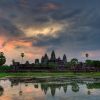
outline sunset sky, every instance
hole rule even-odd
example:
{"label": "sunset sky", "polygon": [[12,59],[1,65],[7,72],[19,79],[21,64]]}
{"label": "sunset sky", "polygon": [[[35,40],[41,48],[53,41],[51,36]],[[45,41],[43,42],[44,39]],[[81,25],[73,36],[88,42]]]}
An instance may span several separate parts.
{"label": "sunset sky", "polygon": [[55,50],[57,57],[62,55],[65,53],[69,60],[74,57],[77,57],[80,61],[85,59],[84,53],[89,53],[89,57],[92,59],[99,59],[100,61],[100,0],[0,0],[0,51],[4,52],[7,58],[7,64],[11,63],[11,60],[14,59],[19,62],[21,58],[19,53],[24,52],[25,54],[25,60],[34,61],[35,58],[41,58],[42,54],[43,56],[46,51],[49,55],[52,50]]}

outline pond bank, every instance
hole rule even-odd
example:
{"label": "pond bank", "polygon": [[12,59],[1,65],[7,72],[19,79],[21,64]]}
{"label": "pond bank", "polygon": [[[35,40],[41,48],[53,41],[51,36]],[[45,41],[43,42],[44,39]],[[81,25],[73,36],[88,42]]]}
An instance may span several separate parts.
{"label": "pond bank", "polygon": [[16,77],[9,77],[7,78],[1,78],[0,80],[10,80],[12,82],[17,83],[15,82],[20,83],[18,82],[25,83],[37,83],[42,82],[40,83],[44,82],[42,83],[47,82],[45,83],[52,82],[80,82],[78,83],[89,82],[87,83],[91,82],[89,83],[94,82],[98,83],[96,82],[100,83],[100,78],[72,78],[68,77],[70,78],[66,77],[62,77],[58,78],[50,77],[46,78],[48,77],[42,77],[38,78],[40,77],[36,78],[24,77],[18,77],[20,78]]}
{"label": "pond bank", "polygon": [[80,73],[66,72],[63,73],[59,72],[51,72],[53,73],[47,72],[39,72],[41,73],[37,72],[33,72],[21,73],[17,72],[19,73],[0,73],[0,77],[1,79],[12,78],[18,78],[22,79],[20,78],[27,79],[34,78],[35,79],[36,78],[41,79],[45,79],[43,78],[48,79],[53,78],[60,79],[60,80],[64,78],[71,79],[75,79],[85,80],[89,79],[87,80],[93,79],[91,80],[96,79],[100,79],[100,72],[96,72],[84,73]]}

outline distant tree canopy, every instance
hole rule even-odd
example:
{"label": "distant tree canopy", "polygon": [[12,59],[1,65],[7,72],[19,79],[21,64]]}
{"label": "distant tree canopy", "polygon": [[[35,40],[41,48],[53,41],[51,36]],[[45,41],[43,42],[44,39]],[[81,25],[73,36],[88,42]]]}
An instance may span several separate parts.
{"label": "distant tree canopy", "polygon": [[72,61],[70,62],[72,66],[74,66],[78,64],[78,59],[74,58],[70,60]]}
{"label": "distant tree canopy", "polygon": [[86,65],[90,67],[92,66],[93,67],[100,67],[100,61],[92,60],[86,60]]}
{"label": "distant tree canopy", "polygon": [[4,63],[5,65],[6,59],[3,52],[0,52],[0,65],[1,67]]}
{"label": "distant tree canopy", "polygon": [[9,71],[13,70],[14,66],[10,66],[4,65],[5,66],[0,66],[0,70],[1,72],[4,71]]}

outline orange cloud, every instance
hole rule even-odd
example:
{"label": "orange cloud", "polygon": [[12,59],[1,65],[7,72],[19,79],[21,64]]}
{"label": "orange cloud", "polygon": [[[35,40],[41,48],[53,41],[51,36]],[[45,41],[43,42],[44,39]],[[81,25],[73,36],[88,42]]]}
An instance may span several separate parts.
{"label": "orange cloud", "polygon": [[[30,42],[26,42],[18,40],[13,40],[15,41],[8,41],[5,45],[1,50],[5,51],[4,50],[6,51],[4,52],[10,52],[13,48],[14,50],[17,46],[24,47],[22,46],[26,47],[30,46],[28,47],[32,46],[32,43]],[[5,41],[0,41],[3,42]]]}
{"label": "orange cloud", "polygon": [[0,50],[2,48],[5,41],[5,38],[4,37],[0,37]]}
{"label": "orange cloud", "polygon": [[46,52],[46,48],[48,47],[39,47],[33,46],[31,41],[16,40],[8,41],[3,47],[2,44],[7,40],[2,37],[0,37],[0,48],[1,46],[0,51],[4,52],[7,59],[7,63],[10,63],[11,64],[12,59],[14,59],[18,61],[20,61],[21,60],[20,53],[23,52],[25,53],[25,61],[28,60],[32,62],[35,61],[33,60],[37,58],[41,58],[41,56]]}

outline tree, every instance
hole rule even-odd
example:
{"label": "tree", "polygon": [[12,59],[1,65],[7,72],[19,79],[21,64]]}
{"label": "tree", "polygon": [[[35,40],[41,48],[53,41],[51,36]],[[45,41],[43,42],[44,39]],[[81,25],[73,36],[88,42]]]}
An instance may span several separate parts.
{"label": "tree", "polygon": [[23,59],[25,55],[24,53],[21,53],[22,61],[23,64]]}
{"label": "tree", "polygon": [[75,66],[74,67],[78,64],[78,59],[74,58],[71,60],[71,66]]}
{"label": "tree", "polygon": [[85,62],[87,66],[91,67],[92,65],[93,67],[93,61],[91,60],[86,60]]}
{"label": "tree", "polygon": [[5,65],[6,59],[3,52],[0,52],[0,65],[1,67],[4,63]]}
{"label": "tree", "polygon": [[88,60],[89,55],[87,52],[85,55]]}
{"label": "tree", "polygon": [[53,62],[55,62],[56,58],[54,49],[51,54],[51,59],[49,59]]}

